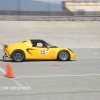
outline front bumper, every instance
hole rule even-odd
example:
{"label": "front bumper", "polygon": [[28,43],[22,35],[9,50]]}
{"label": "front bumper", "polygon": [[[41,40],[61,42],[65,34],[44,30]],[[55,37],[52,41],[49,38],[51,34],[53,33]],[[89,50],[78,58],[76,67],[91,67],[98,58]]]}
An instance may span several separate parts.
{"label": "front bumper", "polygon": [[78,60],[76,58],[76,54],[72,53],[71,52],[70,60]]}

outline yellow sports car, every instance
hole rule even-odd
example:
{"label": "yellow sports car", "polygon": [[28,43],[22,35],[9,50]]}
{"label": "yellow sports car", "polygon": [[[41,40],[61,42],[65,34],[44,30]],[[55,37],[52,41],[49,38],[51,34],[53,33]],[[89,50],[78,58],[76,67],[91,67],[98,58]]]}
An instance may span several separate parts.
{"label": "yellow sports car", "polygon": [[5,44],[3,48],[3,50],[5,54],[3,57],[3,59],[6,59],[6,57],[11,58],[16,62],[20,62],[26,60],[58,60],[62,61],[75,60],[76,58],[76,57],[75,53],[68,48],[65,48],[54,46],[48,43],[43,40],[37,39],[32,39],[24,41],[18,43],[10,44],[12,45],[7,45]]}

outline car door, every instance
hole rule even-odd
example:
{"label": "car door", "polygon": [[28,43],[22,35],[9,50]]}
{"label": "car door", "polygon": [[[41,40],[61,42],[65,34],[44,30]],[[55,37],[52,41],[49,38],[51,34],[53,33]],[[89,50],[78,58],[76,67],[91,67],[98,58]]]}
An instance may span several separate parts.
{"label": "car door", "polygon": [[31,53],[33,58],[36,59],[53,59],[54,49],[52,48],[48,48],[43,46],[43,43],[37,43],[37,46],[33,47],[35,46],[33,46],[30,52]]}
{"label": "car door", "polygon": [[48,48],[50,49],[45,48],[33,47],[32,48],[31,52],[33,57],[33,58],[40,59],[53,59],[53,55],[54,51],[53,48]]}

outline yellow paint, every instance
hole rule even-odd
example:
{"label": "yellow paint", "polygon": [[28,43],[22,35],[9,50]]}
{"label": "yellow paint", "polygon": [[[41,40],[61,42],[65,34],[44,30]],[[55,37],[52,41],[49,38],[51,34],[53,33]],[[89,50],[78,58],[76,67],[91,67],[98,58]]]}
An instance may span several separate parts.
{"label": "yellow paint", "polygon": [[[26,40],[26,42],[21,42],[9,45],[8,46],[8,47],[3,49],[4,53],[6,53],[6,54],[10,59],[11,57],[11,56],[14,50],[19,49],[23,51],[24,51],[25,55],[25,59],[27,60],[30,59],[34,60],[35,59],[39,59],[44,60],[42,59],[47,59],[50,60],[48,59],[56,60],[57,58],[57,56],[60,50],[65,50],[69,52],[70,54],[70,60],[75,60],[76,59],[76,55],[71,51],[67,48],[57,47],[59,48],[48,48],[44,47],[46,48],[33,47],[31,41],[30,40]],[[43,52],[44,50],[46,54],[43,54]],[[30,48],[28,49],[31,49],[27,51],[26,49]]]}

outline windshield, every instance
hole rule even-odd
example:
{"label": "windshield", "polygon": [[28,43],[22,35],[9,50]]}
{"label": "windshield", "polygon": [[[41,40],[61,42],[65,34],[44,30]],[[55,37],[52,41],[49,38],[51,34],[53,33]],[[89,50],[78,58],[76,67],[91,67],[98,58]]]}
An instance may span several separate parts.
{"label": "windshield", "polygon": [[46,45],[48,45],[52,48],[55,47],[57,47],[51,44],[46,42]]}

